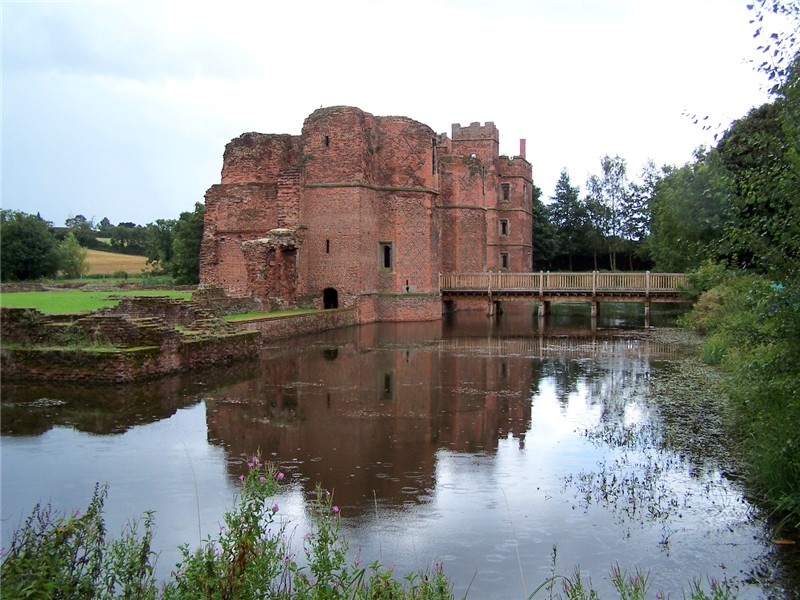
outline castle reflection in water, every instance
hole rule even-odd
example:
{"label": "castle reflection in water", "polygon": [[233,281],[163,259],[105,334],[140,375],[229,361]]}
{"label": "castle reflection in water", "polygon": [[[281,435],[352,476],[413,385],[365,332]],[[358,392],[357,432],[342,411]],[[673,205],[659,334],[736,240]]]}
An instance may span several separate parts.
{"label": "castle reflection in water", "polygon": [[367,511],[376,497],[393,504],[425,501],[435,486],[437,452],[444,450],[466,453],[493,453],[501,439],[514,438],[523,449],[527,432],[531,429],[532,399],[546,370],[557,379],[557,395],[566,399],[571,388],[601,363],[570,360],[580,356],[611,359],[640,355],[645,370],[651,357],[675,350],[644,339],[588,329],[525,333],[515,318],[513,331],[504,331],[502,322],[488,320],[481,314],[474,328],[465,328],[463,316],[457,329],[450,330],[446,322],[366,326],[331,332],[265,348],[260,362],[251,376],[210,391],[206,397],[209,442],[224,446],[231,460],[231,477],[238,477],[246,468],[246,458],[259,450],[264,458],[275,461],[309,491],[317,484],[336,492],[337,502]]}

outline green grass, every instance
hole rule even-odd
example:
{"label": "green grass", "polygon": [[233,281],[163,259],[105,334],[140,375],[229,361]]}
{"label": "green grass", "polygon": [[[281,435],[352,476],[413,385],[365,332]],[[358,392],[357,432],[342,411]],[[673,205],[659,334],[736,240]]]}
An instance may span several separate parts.
{"label": "green grass", "polygon": [[268,312],[256,312],[228,315],[223,318],[228,321],[236,321],[259,318],[285,316],[320,312],[324,312],[317,309],[291,309]]}
{"label": "green grass", "polygon": [[191,292],[185,291],[161,290],[147,290],[104,292],[90,292],[78,290],[64,290],[59,291],[0,293],[0,306],[9,307],[32,308],[50,314],[84,312],[115,306],[119,301],[110,299],[109,296],[168,296],[174,298],[191,298]]}

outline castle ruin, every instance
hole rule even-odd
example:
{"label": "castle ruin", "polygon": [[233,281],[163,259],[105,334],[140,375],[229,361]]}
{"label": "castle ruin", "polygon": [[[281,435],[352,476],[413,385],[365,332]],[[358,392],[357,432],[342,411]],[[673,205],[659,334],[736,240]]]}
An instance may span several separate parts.
{"label": "castle ruin", "polygon": [[493,122],[452,125],[452,135],[436,134],[429,126],[405,117],[377,117],[354,107],[338,106],[316,110],[305,121],[300,135],[245,133],[225,146],[221,183],[212,186],[205,195],[205,219],[200,261],[200,277],[202,285],[222,288],[228,296],[250,298],[265,310],[277,307],[357,308],[358,322],[430,320],[440,319],[439,272],[532,271],[532,169],[525,157],[525,140],[521,140],[519,156],[499,156],[499,133]]}

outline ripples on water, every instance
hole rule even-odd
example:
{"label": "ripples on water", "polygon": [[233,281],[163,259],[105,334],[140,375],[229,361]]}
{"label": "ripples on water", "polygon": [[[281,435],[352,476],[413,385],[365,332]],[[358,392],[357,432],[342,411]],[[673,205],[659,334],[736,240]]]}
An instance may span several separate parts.
{"label": "ripples on water", "polygon": [[557,572],[570,575],[576,564],[601,592],[611,589],[608,574],[612,565],[651,572],[653,588],[680,597],[692,579],[727,579],[744,598],[767,597],[767,584],[777,578],[792,585],[760,518],[736,481],[737,468],[712,396],[702,393],[711,375],[688,363],[685,346],[642,328],[635,307],[604,306],[599,327],[593,330],[586,310],[558,306],[543,329],[529,307],[512,307],[496,321],[465,312],[440,323],[369,326],[306,337],[265,347],[260,361],[136,386],[94,388],[4,384],[2,420],[2,544],[36,501],[50,501],[61,510],[86,506],[96,480],[110,482],[107,517],[112,533],[132,516],[155,509],[160,575],[167,576],[178,556],[177,546],[217,532],[222,512],[233,504],[237,479],[255,450],[279,464],[289,482],[277,502],[299,541],[308,527],[303,502],[318,482],[334,493],[352,550],[368,561],[378,559],[402,573],[443,562],[457,593],[474,598],[524,598],[552,573],[553,548],[557,548]]}

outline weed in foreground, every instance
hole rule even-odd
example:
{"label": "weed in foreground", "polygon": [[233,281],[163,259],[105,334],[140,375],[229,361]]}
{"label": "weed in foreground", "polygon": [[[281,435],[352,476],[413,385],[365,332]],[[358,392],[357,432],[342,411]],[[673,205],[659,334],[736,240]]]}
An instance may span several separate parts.
{"label": "weed in foreground", "polygon": [[156,557],[150,546],[154,531],[151,512],[125,528],[119,540],[107,539],[102,510],[108,488],[98,485],[86,513],[63,517],[54,516],[50,507],[36,506],[0,560],[0,586],[4,598],[33,598],[226,599],[284,598],[311,599],[452,599],[452,590],[440,564],[427,571],[409,574],[399,581],[390,568],[385,568],[377,561],[363,568],[358,558],[349,562],[340,529],[339,511],[330,494],[319,488],[309,503],[312,526],[303,541],[303,560],[298,560],[291,547],[285,523],[275,519],[281,508],[273,500],[284,475],[255,456],[248,462],[249,472],[241,477],[241,494],[232,510],[226,513],[218,536],[206,538],[197,549],[181,546],[182,558],[160,590],[153,576]]}
{"label": "weed in foreground", "polygon": [[0,565],[0,587],[4,598],[154,598],[157,590],[153,574],[155,555],[150,548],[154,532],[152,514],[146,512],[141,520],[130,523],[123,531],[120,539],[108,540],[102,513],[108,487],[98,485],[85,513],[76,512],[70,516],[56,517],[49,506],[36,505],[23,527],[15,532],[10,548],[4,553]]}

